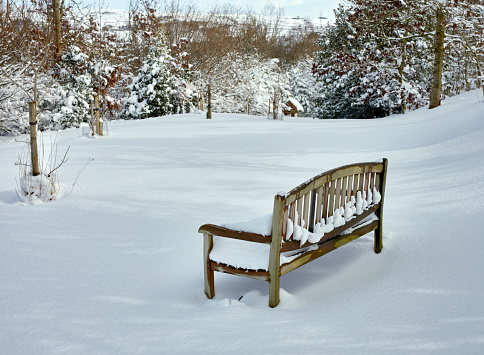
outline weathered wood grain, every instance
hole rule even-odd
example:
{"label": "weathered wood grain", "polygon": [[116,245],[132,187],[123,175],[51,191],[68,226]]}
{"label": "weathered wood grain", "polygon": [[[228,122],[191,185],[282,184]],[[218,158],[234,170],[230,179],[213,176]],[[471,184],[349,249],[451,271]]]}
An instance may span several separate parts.
{"label": "weathered wood grain", "polygon": [[278,195],[276,195],[274,199],[272,230],[272,241],[270,246],[269,265],[269,306],[272,308],[277,306],[279,302],[279,288],[280,254],[282,231],[282,220],[284,215],[285,199]]}
{"label": "weathered wood grain", "polygon": [[214,273],[211,268],[210,253],[213,247],[213,236],[207,233],[203,233],[204,239],[203,247],[204,269],[204,277],[205,293],[210,300],[215,296],[214,285]]}

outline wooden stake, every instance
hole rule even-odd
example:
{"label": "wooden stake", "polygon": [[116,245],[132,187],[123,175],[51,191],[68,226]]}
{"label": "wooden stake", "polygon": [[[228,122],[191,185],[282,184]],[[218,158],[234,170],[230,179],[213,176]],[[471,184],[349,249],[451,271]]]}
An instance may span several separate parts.
{"label": "wooden stake", "polygon": [[91,124],[92,136],[96,135],[95,134],[95,130],[94,117],[94,107],[93,109],[94,104],[95,103],[91,102]]}
{"label": "wooden stake", "polygon": [[100,115],[99,100],[99,96],[97,95],[93,98],[95,98],[95,103],[96,109],[95,107],[96,115],[96,130],[98,135],[102,136],[103,134],[102,129],[102,125],[100,121]]}
{"label": "wooden stake", "polygon": [[37,123],[36,118],[37,114],[36,109],[36,102],[29,102],[29,114],[30,136],[31,159],[32,163],[32,176],[36,176],[40,174],[38,155],[37,138],[36,131],[37,133]]}

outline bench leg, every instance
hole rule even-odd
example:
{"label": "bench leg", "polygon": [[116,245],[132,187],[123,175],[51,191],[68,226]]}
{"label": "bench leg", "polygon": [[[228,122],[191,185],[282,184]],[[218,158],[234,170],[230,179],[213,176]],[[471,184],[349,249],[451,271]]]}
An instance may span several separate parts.
{"label": "bench leg", "polygon": [[278,272],[274,278],[273,275],[270,275],[269,286],[269,306],[272,308],[276,307],[279,303],[280,302],[279,291],[279,275]]}
{"label": "bench leg", "polygon": [[205,293],[210,300],[215,296],[214,285],[214,273],[210,266],[210,261],[209,256],[213,246],[213,236],[207,233],[204,233],[203,253],[204,265],[204,277]]}
{"label": "bench leg", "polygon": [[381,207],[380,210],[378,212],[379,217],[378,226],[376,230],[374,232],[374,250],[377,254],[381,252],[383,246],[382,243],[382,218]]}
{"label": "bench leg", "polygon": [[375,230],[375,241],[374,250],[377,254],[381,252],[382,248],[382,231],[380,227]]}

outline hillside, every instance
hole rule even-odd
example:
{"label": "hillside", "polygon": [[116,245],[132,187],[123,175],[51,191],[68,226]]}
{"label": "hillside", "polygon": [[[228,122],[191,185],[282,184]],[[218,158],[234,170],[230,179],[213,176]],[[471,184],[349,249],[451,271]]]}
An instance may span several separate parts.
{"label": "hillside", "polygon": [[[63,188],[57,201],[35,205],[22,204],[16,196],[18,169],[14,164],[23,144],[4,140],[0,147],[0,271],[0,338],[2,354],[56,354],[265,353],[399,353],[478,354],[484,347],[484,301],[482,227],[484,179],[484,143],[483,96],[478,90],[444,100],[442,106],[374,120],[315,120],[297,117],[278,121],[247,115],[215,114],[211,121],[196,113],[135,121],[111,122],[106,137],[91,138],[74,129],[43,135],[46,147],[56,138],[60,157],[70,145],[69,159],[58,171]],[[281,303],[275,310],[267,307],[268,288],[265,282],[217,273],[215,280],[216,298],[208,302],[203,292],[202,237],[196,233],[200,224],[245,221],[271,212],[274,193],[289,189],[323,171],[351,162],[376,160],[385,157],[390,159],[385,203],[383,252],[374,255],[371,236],[364,237],[281,278]]]}

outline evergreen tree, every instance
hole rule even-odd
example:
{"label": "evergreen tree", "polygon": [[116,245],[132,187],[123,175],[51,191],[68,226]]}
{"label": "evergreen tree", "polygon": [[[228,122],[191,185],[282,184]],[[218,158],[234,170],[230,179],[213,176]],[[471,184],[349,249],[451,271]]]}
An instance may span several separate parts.
{"label": "evergreen tree", "polygon": [[[317,61],[314,68],[322,88],[316,103],[315,116],[321,118],[365,118],[382,117],[397,112],[402,112],[409,108],[413,109],[425,105],[425,87],[421,87],[422,77],[409,64],[415,57],[409,56],[409,51],[419,51],[414,39],[409,40],[408,31],[410,24],[405,12],[406,4],[399,1],[389,1],[378,3],[379,7],[369,1],[353,1],[354,5],[347,8],[340,7],[336,12],[336,21],[334,26],[330,26],[322,33],[318,44],[321,49],[317,54]],[[415,23],[414,30],[419,27]]]}
{"label": "evergreen tree", "polygon": [[310,115],[314,109],[314,101],[317,96],[318,88],[318,83],[312,71],[313,63],[313,59],[307,58],[300,61],[289,71],[289,90],[293,96],[304,108],[304,115]]}
{"label": "evergreen tree", "polygon": [[171,75],[169,80],[169,84],[171,89],[170,95],[171,113],[176,114],[190,112],[198,105],[196,91],[191,81],[193,78],[192,66],[189,62],[189,55],[185,50],[188,43],[187,38],[181,38],[178,43],[173,44],[171,51],[171,56],[170,67]]}
{"label": "evergreen tree", "polygon": [[127,101],[125,108],[125,117],[130,119],[154,117],[166,115],[172,112],[173,105],[170,101],[173,90],[170,86],[170,62],[171,60],[170,51],[166,43],[166,37],[163,29],[160,29],[152,39],[148,54],[138,75],[131,87],[131,94]]}
{"label": "evergreen tree", "polygon": [[72,127],[79,127],[80,123],[90,121],[91,117],[91,113],[90,106],[92,101],[93,85],[92,76],[89,69],[94,65],[90,61],[88,55],[84,53],[80,47],[71,44],[62,56],[57,69],[57,79],[62,87],[54,87],[55,92],[51,93],[42,104],[40,108],[48,110],[43,116],[42,128],[61,129]]}
{"label": "evergreen tree", "polygon": [[91,104],[95,95],[99,95],[101,105],[105,103],[110,107],[110,97],[106,93],[106,89],[114,84],[119,79],[119,70],[111,66],[109,62],[103,59],[96,60],[86,55],[87,49],[76,45],[71,45],[64,52],[56,68],[56,75],[50,87],[43,94],[44,101],[39,105],[40,128],[56,130],[79,126],[82,122],[90,122],[92,118],[91,113]]}

